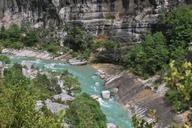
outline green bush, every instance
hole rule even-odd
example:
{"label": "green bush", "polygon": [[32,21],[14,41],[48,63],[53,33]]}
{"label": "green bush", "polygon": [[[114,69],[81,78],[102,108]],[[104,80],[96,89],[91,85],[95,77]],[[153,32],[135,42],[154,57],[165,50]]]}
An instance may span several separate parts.
{"label": "green bush", "polygon": [[34,89],[41,99],[45,99],[52,96],[52,95],[56,94],[61,93],[61,91],[60,87],[57,83],[57,80],[53,78],[51,79],[47,79],[49,78],[45,75],[38,74],[36,78],[34,79],[33,80],[33,87]]}
{"label": "green bush", "polygon": [[0,61],[4,62],[5,64],[9,64],[10,62],[10,61],[9,57],[2,55],[0,55]]}
{"label": "green bush", "polygon": [[167,25],[171,27],[172,28],[167,29],[166,33],[165,34],[167,38],[167,44],[169,48],[170,54],[170,58],[174,60],[178,63],[181,63],[186,60],[187,53],[187,49],[189,45],[189,44],[192,40],[192,6],[190,5],[184,5],[186,6],[182,6],[178,7],[167,13],[166,13],[162,19],[162,23]]}
{"label": "green bush", "polygon": [[22,39],[21,39],[24,45],[28,47],[35,46],[35,45],[38,41],[38,37],[37,32],[36,32],[32,30],[26,33],[27,34],[22,35]]}
{"label": "green bush", "polygon": [[14,88],[9,88],[9,87],[2,84],[2,82],[1,81],[0,88],[1,92],[0,93],[0,113],[1,111],[0,118],[0,127],[3,128],[9,127],[10,128],[19,128],[23,127],[28,128],[34,127],[32,128],[60,128],[63,120],[63,116],[61,120],[60,117],[56,115],[44,113],[39,111],[35,110],[36,95],[34,94],[32,90],[26,88],[18,83],[16,83]]}
{"label": "green bush", "polygon": [[175,47],[181,46],[185,48],[185,46],[186,48],[191,41],[192,39],[192,6],[190,5],[186,5],[184,6],[178,7],[167,13],[165,15],[162,21],[165,25],[166,24],[171,27],[171,29],[167,29],[167,33],[166,34],[168,39],[169,45],[173,45]]}
{"label": "green bush", "polygon": [[42,48],[44,49],[42,50],[45,50],[51,53],[56,54],[58,53],[60,48],[59,49],[59,45],[55,42],[50,42],[46,44],[44,44]]}
{"label": "green bush", "polygon": [[78,27],[73,27],[72,29],[68,30],[68,36],[66,40],[68,46],[75,51],[84,50],[89,47],[90,43],[89,45],[90,41],[88,37],[88,34],[80,28]]}
{"label": "green bush", "polygon": [[69,104],[69,108],[66,113],[66,118],[68,119],[69,123],[73,125],[76,128],[106,128],[106,118],[104,114],[103,114],[101,110],[98,102],[90,97],[86,94],[83,94],[79,96]]}
{"label": "green bush", "polygon": [[13,25],[11,26],[7,29],[6,29],[3,27],[1,28],[0,33],[0,42],[3,47],[19,49],[23,48],[25,46],[30,46],[30,47],[35,45],[38,41],[38,33],[35,31],[31,29],[25,28],[25,25],[24,27],[20,27],[17,25]]}
{"label": "green bush", "polygon": [[180,65],[176,65],[175,61],[171,61],[171,62],[167,71],[168,71],[165,78],[167,85],[168,88],[169,86],[169,89],[166,94],[166,98],[173,106],[176,111],[180,111],[187,110],[191,104],[192,96],[192,64],[187,62],[184,63]]}
{"label": "green bush", "polygon": [[167,63],[169,59],[169,53],[166,45],[166,41],[165,38],[162,33],[156,33],[152,35],[150,34],[146,36],[144,41],[140,44],[137,45],[129,51],[128,52],[127,54],[123,56],[123,61],[127,66],[130,69],[138,75],[145,77],[147,77],[155,74],[163,68],[166,63],[167,65]]}
{"label": "green bush", "polygon": [[72,92],[77,93],[81,91],[80,86],[80,84],[77,78],[73,77],[70,73],[66,72],[64,72],[62,76],[62,78],[64,81],[64,89],[68,91],[70,95]]}

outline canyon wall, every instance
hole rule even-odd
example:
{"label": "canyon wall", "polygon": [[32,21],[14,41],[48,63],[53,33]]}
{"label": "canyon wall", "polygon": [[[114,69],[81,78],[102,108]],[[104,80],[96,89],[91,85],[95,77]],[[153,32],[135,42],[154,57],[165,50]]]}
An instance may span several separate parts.
{"label": "canyon wall", "polygon": [[119,39],[124,42],[135,41],[139,41],[141,35],[151,29],[155,28],[158,21],[159,16],[162,12],[167,11],[172,8],[179,4],[186,3],[191,3],[191,0],[0,0],[0,26],[9,27],[11,24],[31,23],[37,28],[41,26],[41,25],[45,27],[50,25],[59,26],[57,27],[64,25],[68,23],[79,24],[83,24],[86,30],[96,35],[103,34],[111,36]]}

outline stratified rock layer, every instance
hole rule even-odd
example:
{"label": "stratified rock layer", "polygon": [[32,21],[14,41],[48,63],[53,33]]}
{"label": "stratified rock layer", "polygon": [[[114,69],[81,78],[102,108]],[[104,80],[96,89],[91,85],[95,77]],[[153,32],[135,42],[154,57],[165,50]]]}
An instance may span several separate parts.
{"label": "stratified rock layer", "polygon": [[62,25],[67,23],[84,24],[86,29],[94,34],[104,34],[112,36],[126,42],[131,40],[132,41],[138,41],[141,34],[145,33],[146,31],[151,29],[151,25],[154,29],[154,24],[158,21],[158,17],[160,13],[169,9],[173,7],[178,4],[185,3],[190,3],[190,0],[0,0],[0,26],[8,26],[14,23],[20,24],[24,22],[29,22],[35,24],[35,28],[42,24],[43,22],[44,26],[55,25]]}

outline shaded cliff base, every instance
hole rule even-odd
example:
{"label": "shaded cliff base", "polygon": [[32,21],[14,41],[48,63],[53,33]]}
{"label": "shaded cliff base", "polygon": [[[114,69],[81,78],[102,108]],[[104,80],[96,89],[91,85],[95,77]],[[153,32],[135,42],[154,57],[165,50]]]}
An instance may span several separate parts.
{"label": "shaded cliff base", "polygon": [[157,122],[157,127],[160,128],[164,128],[171,124],[175,118],[176,114],[172,111],[171,107],[163,98],[163,94],[159,92],[164,92],[166,87],[162,87],[160,91],[158,92],[154,92],[151,88],[146,86],[146,81],[144,81],[138,78],[132,74],[126,71],[125,70],[124,72],[122,67],[111,64],[93,64],[92,66],[100,72],[101,72],[105,73],[105,77],[103,77],[107,82],[106,81],[105,88],[107,89],[118,88],[117,98],[119,102],[125,106],[132,114],[136,114],[138,118],[146,119],[145,120],[150,123]]}

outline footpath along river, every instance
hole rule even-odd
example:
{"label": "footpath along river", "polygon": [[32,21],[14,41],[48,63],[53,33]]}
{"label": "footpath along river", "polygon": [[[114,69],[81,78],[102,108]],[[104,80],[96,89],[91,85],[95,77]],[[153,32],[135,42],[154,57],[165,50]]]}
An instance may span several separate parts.
{"label": "footpath along river", "polygon": [[[90,95],[96,95],[100,96],[103,89],[104,83],[104,81],[97,75],[96,74],[96,70],[92,68],[92,67],[88,65],[82,66],[74,66],[57,61],[53,61],[41,60],[32,58],[22,57],[11,57],[11,62],[14,63],[21,63],[24,61],[29,61],[34,65],[32,66],[41,70],[46,71],[62,72],[66,70],[67,70],[71,73],[76,77],[77,77],[81,84],[81,90],[86,93]],[[106,116],[109,123],[113,123],[120,127],[121,128],[132,128],[131,122],[128,111],[125,110],[116,100],[112,99],[108,100],[104,100],[100,98],[99,101],[101,108],[101,109]]]}

